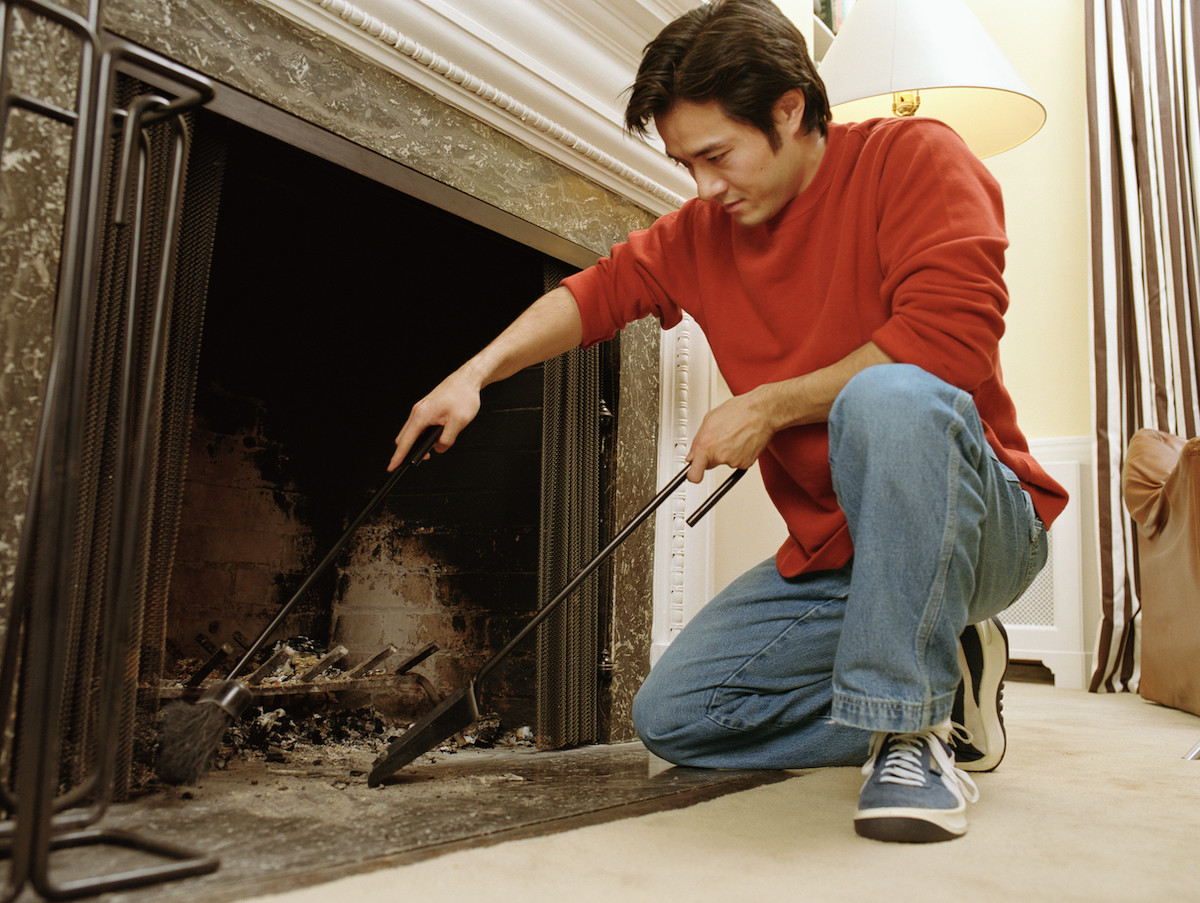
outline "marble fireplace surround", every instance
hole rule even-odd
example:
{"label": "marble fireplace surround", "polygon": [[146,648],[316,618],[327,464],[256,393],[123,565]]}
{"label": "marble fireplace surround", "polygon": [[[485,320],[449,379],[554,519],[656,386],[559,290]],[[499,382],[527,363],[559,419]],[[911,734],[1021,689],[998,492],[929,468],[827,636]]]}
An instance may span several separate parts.
{"label": "marble fireplace surround", "polygon": [[[522,241],[577,266],[587,266],[633,229],[644,227],[691,192],[690,182],[658,149],[624,135],[619,125],[622,97],[644,43],[695,0],[455,0],[358,0],[106,0],[103,10],[106,29],[206,75],[224,87],[405,166],[439,189],[433,193],[463,216],[493,227],[506,222]],[[616,488],[617,522],[627,520],[680,465],[688,443],[689,412],[706,410],[709,379],[702,337],[688,321],[666,334],[653,321],[634,324],[623,333]],[[627,710],[652,657],[684,623],[684,598],[708,598],[703,561],[709,533],[684,528],[683,517],[708,487],[688,487],[669,502],[653,536],[644,530],[615,555],[616,625],[612,711],[615,740],[629,736]],[[347,269],[370,265],[329,235],[324,253],[345,256]]]}

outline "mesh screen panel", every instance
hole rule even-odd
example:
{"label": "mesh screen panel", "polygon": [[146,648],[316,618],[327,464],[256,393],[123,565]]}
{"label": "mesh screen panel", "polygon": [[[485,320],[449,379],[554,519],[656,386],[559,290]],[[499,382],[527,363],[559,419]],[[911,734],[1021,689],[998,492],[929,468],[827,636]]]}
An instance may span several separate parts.
{"label": "mesh screen panel", "polygon": [[[541,543],[539,575],[539,605],[545,605],[600,551],[601,426],[601,350],[595,346],[587,350],[576,349],[544,365]],[[538,631],[537,734],[539,745],[554,748],[595,742],[599,727],[598,701],[601,642],[600,607],[605,568],[598,569],[541,626]],[[546,287],[551,289],[565,273],[547,266]]]}
{"label": "mesh screen panel", "polygon": [[[77,542],[71,553],[75,578],[62,638],[68,650],[62,705],[60,780],[65,787],[81,785],[96,766],[98,754],[110,742],[117,744],[113,797],[123,799],[131,786],[137,718],[154,716],[138,710],[138,686],[156,686],[162,669],[162,622],[180,506],[203,308],[220,188],[222,144],[218,136],[192,136],[193,165],[185,178],[183,211],[177,226],[175,262],[166,275],[167,332],[161,369],[149,373],[150,345],[166,237],[169,173],[173,153],[172,126],[161,123],[146,129],[145,201],[137,228],[141,236],[141,253],[131,266],[133,225],[108,225],[103,239],[89,367],[82,463],[82,490],[76,504]],[[148,474],[130,474],[133,480],[144,477],[148,489],[139,509],[128,512],[136,524],[136,548],[131,585],[130,646],[124,656],[120,716],[116,724],[98,723],[102,662],[106,648],[117,639],[107,620],[116,601],[111,583],[115,550],[116,475],[122,431],[130,454],[145,403],[158,399],[147,420],[151,424]],[[135,402],[122,419],[122,372],[127,360],[133,375]],[[148,88],[133,79],[122,78],[118,99],[125,103]],[[117,177],[115,161],[107,188],[107,223],[116,202]],[[194,132],[195,116],[188,116],[187,130]],[[137,190],[130,184],[128,200],[134,200]]]}

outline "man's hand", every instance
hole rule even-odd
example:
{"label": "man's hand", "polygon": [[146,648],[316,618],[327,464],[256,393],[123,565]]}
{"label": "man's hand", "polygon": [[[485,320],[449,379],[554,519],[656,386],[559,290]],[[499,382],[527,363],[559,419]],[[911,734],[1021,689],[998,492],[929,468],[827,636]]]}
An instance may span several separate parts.
{"label": "man's hand", "polygon": [[480,393],[483,388],[524,368],[542,362],[578,346],[582,338],[582,320],[574,297],[565,286],[559,286],[538,299],[495,339],[414,406],[396,439],[396,449],[387,469],[392,472],[400,465],[424,428],[435,424],[443,426],[441,437],[434,447],[437,452],[445,452],[453,445],[458,435],[478,414],[480,407]]}
{"label": "man's hand", "polygon": [[774,434],[775,429],[756,402],[756,395],[752,392],[728,400],[712,410],[705,416],[689,450],[687,461],[692,464],[687,478],[694,483],[700,482],[706,470],[723,464],[738,470],[745,470],[752,466]]}
{"label": "man's hand", "polygon": [[480,388],[464,369],[451,374],[428,395],[414,405],[407,420],[395,440],[396,449],[388,465],[388,471],[394,471],[403,461],[425,427],[436,424],[444,427],[441,436],[434,446],[434,450],[440,453],[449,449],[454,443],[459,433],[475,418],[480,408]]}

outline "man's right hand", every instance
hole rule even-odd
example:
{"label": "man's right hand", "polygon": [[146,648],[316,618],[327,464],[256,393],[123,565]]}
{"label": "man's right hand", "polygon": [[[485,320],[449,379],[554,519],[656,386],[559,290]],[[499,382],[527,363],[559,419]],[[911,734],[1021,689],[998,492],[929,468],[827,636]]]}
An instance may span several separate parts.
{"label": "man's right hand", "polygon": [[389,471],[395,470],[403,461],[423,429],[434,424],[443,426],[442,435],[433,448],[440,453],[453,446],[458,434],[479,414],[480,392],[486,386],[531,365],[543,362],[580,344],[582,337],[582,320],[574,297],[565,286],[559,286],[539,298],[496,338],[413,407],[406,422],[395,440],[396,450],[388,466]]}
{"label": "man's right hand", "polygon": [[480,388],[461,370],[450,375],[431,392],[413,406],[408,418],[395,440],[396,449],[386,470],[394,471],[403,461],[421,433],[426,427],[437,424],[443,427],[442,434],[433,449],[439,453],[445,452],[453,445],[459,433],[475,418],[480,408]]}

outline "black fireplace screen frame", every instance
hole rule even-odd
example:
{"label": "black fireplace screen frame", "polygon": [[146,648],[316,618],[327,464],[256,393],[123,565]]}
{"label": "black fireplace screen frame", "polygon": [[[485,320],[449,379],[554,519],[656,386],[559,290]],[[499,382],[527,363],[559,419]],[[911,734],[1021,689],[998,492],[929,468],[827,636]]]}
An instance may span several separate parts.
{"label": "black fireplace screen frame", "polygon": [[[159,401],[154,387],[168,346],[166,312],[176,261],[179,206],[189,135],[184,116],[212,98],[211,83],[171,62],[99,32],[100,4],[92,0],[83,14],[44,0],[5,0],[0,3],[0,145],[14,109],[66,126],[70,133],[66,204],[47,382],[44,388],[12,598],[8,600],[3,662],[0,671],[0,723],[4,731],[0,835],[10,862],[4,899],[13,899],[30,883],[46,899],[68,899],[210,872],[218,866],[216,858],[118,830],[97,827],[114,796],[118,754],[115,724],[129,704],[129,667],[137,645],[133,601],[143,572],[137,559],[146,525],[141,513],[154,493],[147,478],[158,438],[147,426]],[[29,62],[28,46],[13,45],[18,14],[24,26],[57,28],[66,45],[78,48],[78,75],[71,108],[13,86],[16,67]],[[116,308],[127,315],[107,354],[118,375],[110,382],[113,417],[104,427],[115,444],[115,454],[104,463],[87,459],[96,425],[87,419],[93,403],[90,363],[97,337],[107,326],[97,312],[101,283],[118,284]],[[129,847],[158,858],[157,864],[99,876],[60,880],[50,870],[50,850],[96,845]],[[89,670],[85,696],[91,735],[82,737],[67,704],[74,688],[71,673],[81,662]],[[92,580],[79,553],[94,522],[103,520],[108,537],[99,576]],[[61,750],[77,742],[86,748],[87,773],[65,781],[59,767]],[[157,86],[145,91],[121,92],[117,85],[131,68],[153,73]],[[119,263],[105,272],[100,263],[107,234],[114,235]],[[160,193],[161,218],[147,215],[150,195]],[[145,344],[129,340],[134,322],[144,325]],[[88,472],[100,472],[105,491],[97,497]]]}

